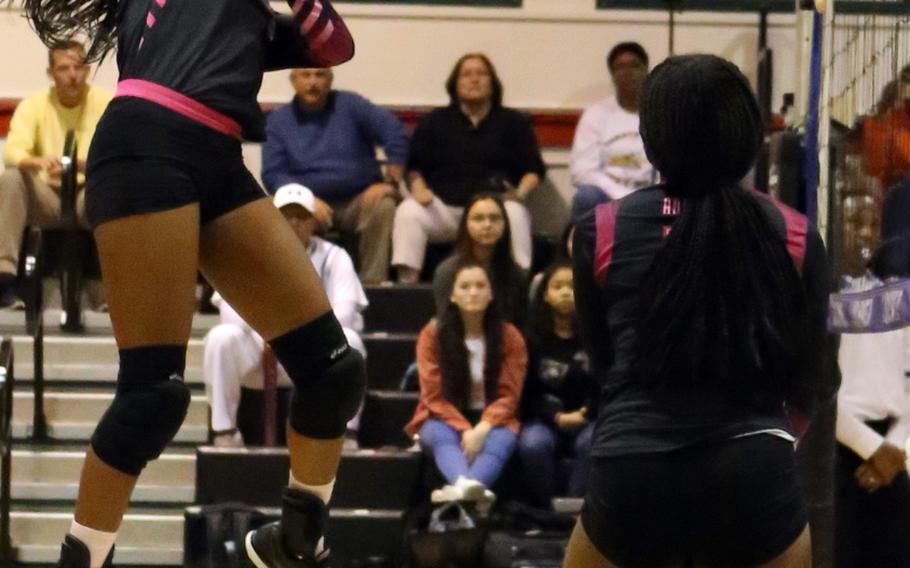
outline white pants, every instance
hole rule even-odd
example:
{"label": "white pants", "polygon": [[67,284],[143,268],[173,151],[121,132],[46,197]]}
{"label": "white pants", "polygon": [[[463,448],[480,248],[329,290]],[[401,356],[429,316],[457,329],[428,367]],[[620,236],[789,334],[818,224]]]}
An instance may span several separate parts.
{"label": "white pants", "polygon": [[[230,430],[237,427],[237,414],[240,402],[241,387],[262,390],[264,383],[262,360],[264,342],[261,336],[234,324],[220,324],[211,329],[205,339],[203,369],[206,392],[212,415],[212,429],[216,431]],[[366,357],[365,346],[358,333],[347,328],[342,328],[350,345]],[[293,384],[283,367],[279,364],[277,368],[277,386],[290,388]],[[359,413],[348,424],[349,429],[356,430],[359,423]]]}
{"label": "white pants", "polygon": [[[396,209],[392,240],[392,266],[406,266],[419,271],[423,265],[427,242],[440,243],[454,241],[464,208],[448,206],[436,196],[428,206],[421,206],[416,200],[409,198],[401,202]],[[512,252],[516,264],[526,270],[530,269],[532,252],[531,221],[530,213],[522,204],[513,200],[506,200],[505,207],[511,230]]]}

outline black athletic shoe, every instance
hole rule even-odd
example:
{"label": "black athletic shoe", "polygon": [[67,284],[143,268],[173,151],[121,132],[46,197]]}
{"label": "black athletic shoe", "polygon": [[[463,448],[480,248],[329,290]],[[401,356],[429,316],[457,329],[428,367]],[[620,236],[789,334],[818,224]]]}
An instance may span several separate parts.
{"label": "black athletic shoe", "polygon": [[[56,568],[90,568],[90,553],[85,544],[73,535],[67,534],[61,549],[61,558]],[[111,568],[114,551],[113,547],[103,564],[103,568]]]}
{"label": "black athletic shoe", "polygon": [[15,279],[14,275],[0,274],[0,309],[6,310],[19,309],[21,305],[24,305],[16,294]]}
{"label": "black athletic shoe", "polygon": [[329,510],[317,496],[302,490],[286,488],[283,495],[282,516],[281,520],[266,525],[247,534],[245,545],[249,560],[257,568],[328,568],[333,565],[328,549],[316,556],[315,550],[319,540],[323,535]]}

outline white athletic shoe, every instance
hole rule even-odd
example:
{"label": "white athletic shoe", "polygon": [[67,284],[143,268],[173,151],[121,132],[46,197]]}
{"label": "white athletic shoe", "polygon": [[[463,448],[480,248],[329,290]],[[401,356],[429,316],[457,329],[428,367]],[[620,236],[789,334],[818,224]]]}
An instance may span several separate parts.
{"label": "white athletic shoe", "polygon": [[463,476],[459,476],[454,486],[459,489],[461,493],[461,500],[466,501],[479,501],[484,500],[486,492],[489,492],[483,484],[476,480],[467,478]]}
{"label": "white athletic shoe", "polygon": [[462,500],[463,496],[461,489],[453,485],[446,485],[441,488],[432,491],[431,496],[431,503],[445,503]]}

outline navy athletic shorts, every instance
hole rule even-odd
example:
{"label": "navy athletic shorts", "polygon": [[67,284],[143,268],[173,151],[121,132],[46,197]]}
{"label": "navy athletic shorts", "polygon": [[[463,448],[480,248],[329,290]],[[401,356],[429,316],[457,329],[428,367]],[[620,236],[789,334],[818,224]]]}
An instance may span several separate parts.
{"label": "navy athletic shorts", "polygon": [[198,202],[200,208],[200,223],[204,224],[248,203],[267,195],[244,165],[240,140],[216,131],[155,103],[133,97],[118,97],[111,102],[98,125],[89,154],[86,175],[86,204],[88,220],[93,227],[112,220],[133,215],[165,211]]}
{"label": "navy athletic shorts", "polygon": [[680,568],[691,564],[716,568],[747,568],[770,561],[787,549],[803,531],[808,521],[807,505],[799,485],[793,443],[774,435],[760,434],[717,443],[694,446],[672,452],[593,458],[582,518],[582,523],[591,541],[608,560],[624,568]]}

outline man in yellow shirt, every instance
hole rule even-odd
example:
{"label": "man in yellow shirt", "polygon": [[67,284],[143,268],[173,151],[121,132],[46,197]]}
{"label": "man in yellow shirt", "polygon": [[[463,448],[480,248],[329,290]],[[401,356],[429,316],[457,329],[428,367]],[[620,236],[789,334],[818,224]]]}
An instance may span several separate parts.
{"label": "man in yellow shirt", "polygon": [[[111,97],[110,93],[87,83],[90,67],[85,61],[85,48],[80,42],[69,41],[50,48],[48,74],[55,86],[26,97],[18,106],[12,117],[3,157],[6,168],[0,177],[0,309],[17,302],[10,289],[16,276],[23,232],[26,226],[49,226],[59,221],[61,213],[60,187],[61,159],[66,132],[74,129],[78,145],[78,162],[80,171],[84,166],[90,143],[97,124]],[[77,198],[77,214],[82,221],[85,217],[84,196],[81,188]]]}

